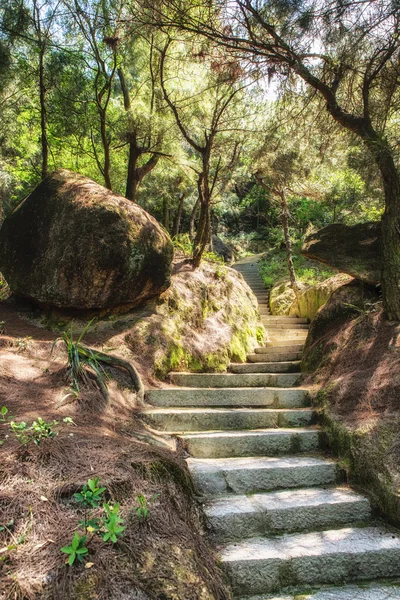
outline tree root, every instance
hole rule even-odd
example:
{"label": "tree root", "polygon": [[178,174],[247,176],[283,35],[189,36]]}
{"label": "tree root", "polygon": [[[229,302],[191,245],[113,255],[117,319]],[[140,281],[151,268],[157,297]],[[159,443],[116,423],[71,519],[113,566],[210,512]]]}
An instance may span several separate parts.
{"label": "tree root", "polygon": [[[128,372],[130,376],[137,394],[137,402],[139,406],[144,406],[144,398],[145,390],[139,373],[135,367],[129,362],[113,355],[106,354],[94,349],[86,348],[95,354],[98,361],[102,362],[108,365],[123,368]],[[109,395],[107,388],[103,381],[98,377],[95,378],[105,399],[108,401]]]}

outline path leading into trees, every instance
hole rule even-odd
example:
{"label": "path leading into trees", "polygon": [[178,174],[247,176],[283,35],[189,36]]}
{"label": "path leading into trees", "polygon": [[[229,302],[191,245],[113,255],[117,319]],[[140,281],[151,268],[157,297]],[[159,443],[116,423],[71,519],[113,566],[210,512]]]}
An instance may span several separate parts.
{"label": "path leading into trees", "polygon": [[208,522],[219,549],[222,565],[229,575],[235,597],[256,600],[375,600],[400,599],[400,589],[391,578],[400,577],[400,541],[398,532],[373,521],[369,500],[342,483],[336,462],[325,456],[322,447],[322,437],[306,388],[301,386],[300,359],[308,327],[305,319],[270,316],[265,290],[255,258],[241,261],[234,266],[243,276],[257,297],[262,320],[268,332],[269,340],[265,347],[255,349],[245,364],[230,364],[229,373],[215,374],[174,373],[170,376],[177,387],[148,391],[148,400],[154,406],[146,411],[158,429],[175,433],[185,441],[189,454],[188,465],[199,493],[203,495]]}

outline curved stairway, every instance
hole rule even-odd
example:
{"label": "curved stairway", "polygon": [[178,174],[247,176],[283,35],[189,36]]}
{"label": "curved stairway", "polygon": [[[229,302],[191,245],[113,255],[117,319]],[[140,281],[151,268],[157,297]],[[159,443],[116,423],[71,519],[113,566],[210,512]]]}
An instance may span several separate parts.
{"label": "curved stairway", "polygon": [[337,464],[325,456],[321,449],[321,436],[306,389],[300,386],[300,358],[308,326],[304,319],[273,317],[269,314],[266,292],[256,263],[248,260],[235,265],[257,296],[262,320],[268,332],[270,342],[249,355],[247,364],[231,364],[229,373],[213,374],[172,373],[170,378],[176,387],[148,391],[147,398],[152,407],[144,410],[145,417],[159,430],[178,435],[184,440],[190,457],[187,462],[198,491],[202,496],[210,529],[218,545],[222,565],[229,576],[235,597],[256,600],[377,600],[400,599],[400,588],[393,579],[400,576],[400,539],[398,533],[372,521],[369,500],[341,483]]}

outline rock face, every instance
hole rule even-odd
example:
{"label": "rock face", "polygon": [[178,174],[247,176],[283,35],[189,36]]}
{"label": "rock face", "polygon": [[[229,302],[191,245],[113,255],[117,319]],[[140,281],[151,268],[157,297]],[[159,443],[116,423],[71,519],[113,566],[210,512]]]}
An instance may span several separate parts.
{"label": "rock face", "polygon": [[142,208],[85,177],[67,170],[58,170],[42,181],[5,221],[0,231],[0,269],[15,294],[30,299],[42,305],[67,309],[94,310],[134,306],[146,299],[162,292],[169,287],[173,247],[167,232]]}
{"label": "rock face", "polygon": [[214,252],[220,256],[222,256],[225,262],[230,263],[234,260],[234,254],[232,249],[216,235],[212,235],[212,247]]}
{"label": "rock face", "polygon": [[330,296],[328,300],[325,304],[318,312],[311,324],[303,353],[302,364],[302,371],[306,373],[310,373],[320,368],[322,360],[329,354],[329,350],[324,350],[325,354],[321,352],[321,344],[327,348],[330,344],[334,350],[336,348],[335,333],[343,323],[350,319],[363,313],[367,306],[379,300],[379,292],[374,287],[355,279],[338,287]]}
{"label": "rock face", "polygon": [[381,267],[381,222],[369,222],[352,226],[341,224],[332,224],[308,236],[303,245],[301,252],[307,257],[328,265],[337,270],[348,274],[357,279],[373,285],[380,283]]}

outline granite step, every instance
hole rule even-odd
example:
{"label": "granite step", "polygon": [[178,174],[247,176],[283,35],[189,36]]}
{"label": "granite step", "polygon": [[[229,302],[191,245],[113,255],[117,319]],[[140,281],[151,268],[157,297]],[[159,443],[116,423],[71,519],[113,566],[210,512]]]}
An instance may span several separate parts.
{"label": "granite step", "polygon": [[141,414],[145,421],[160,431],[171,432],[193,432],[219,430],[241,430],[261,428],[294,427],[305,427],[315,423],[315,411],[310,408],[280,409],[250,408],[145,408]]}
{"label": "granite step", "polygon": [[339,470],[335,461],[321,457],[303,456],[291,456],[287,457],[260,457],[209,459],[202,459],[188,458],[187,462],[198,492],[207,496],[214,496],[232,494],[250,494],[275,490],[332,485],[339,480]]}
{"label": "granite step", "polygon": [[295,352],[299,352],[303,350],[304,344],[296,340],[294,343],[290,343],[290,340],[284,340],[285,344],[281,346],[281,345],[277,346],[273,344],[272,346],[267,346],[257,347],[253,350],[255,354],[262,354],[269,353],[276,354],[281,353],[284,349],[288,352],[292,351]]}
{"label": "granite step", "polygon": [[177,386],[183,387],[208,388],[265,387],[284,387],[282,388],[292,387],[299,384],[301,376],[297,373],[265,373],[261,374],[257,373],[253,374],[215,373],[190,373],[181,372],[177,373],[170,373],[169,376],[172,383]]}
{"label": "granite step", "polygon": [[265,456],[280,456],[286,454],[296,454],[317,451],[320,447],[320,432],[317,427],[299,428],[264,429],[233,431],[213,431],[189,433],[178,436],[184,441],[186,449],[193,458],[219,458]]}
{"label": "granite step", "polygon": [[209,501],[205,506],[205,512],[210,528],[220,541],[230,541],[280,533],[298,532],[308,530],[344,526],[354,523],[360,523],[369,519],[371,515],[371,507],[368,499],[345,487],[329,488],[328,489],[318,488],[292,489],[259,494],[227,496]]}
{"label": "granite step", "polygon": [[359,585],[347,585],[331,587],[325,586],[317,590],[310,591],[309,586],[306,590],[299,588],[293,593],[281,595],[267,595],[247,597],[235,600],[400,600],[400,580],[395,581],[382,583],[370,582],[366,582]]}
{"label": "granite step", "polygon": [[171,388],[148,390],[146,395],[148,403],[154,406],[175,407],[191,406],[196,407],[206,406],[213,407],[242,407],[246,406],[284,408],[300,408],[309,406],[310,402],[307,388],[277,388],[269,387],[266,388]]}
{"label": "granite step", "polygon": [[275,361],[280,362],[300,361],[302,357],[302,351],[287,351],[283,347],[281,352],[270,352],[249,354],[247,357],[248,361],[252,363],[258,363]]}
{"label": "granite step", "polygon": [[270,593],[286,587],[306,585],[347,583],[356,580],[364,579],[368,580],[380,578],[400,576],[400,542],[399,535],[382,527],[371,527],[357,528],[352,527],[308,533],[287,534],[273,538],[253,538],[225,546],[220,553],[222,564],[229,575],[235,596]]}
{"label": "granite step", "polygon": [[250,373],[274,373],[272,372],[280,373],[289,372],[300,373],[300,361],[289,361],[287,362],[245,363],[231,363],[229,366],[229,371],[233,373],[241,373],[245,374]]}

